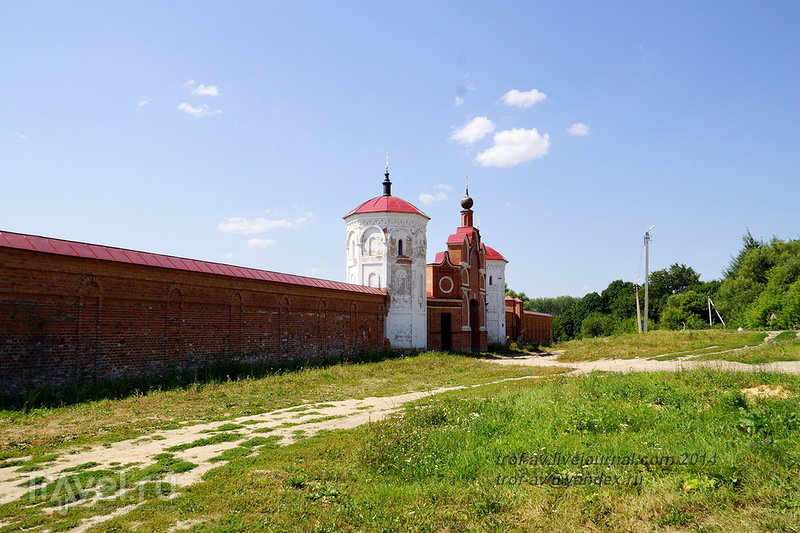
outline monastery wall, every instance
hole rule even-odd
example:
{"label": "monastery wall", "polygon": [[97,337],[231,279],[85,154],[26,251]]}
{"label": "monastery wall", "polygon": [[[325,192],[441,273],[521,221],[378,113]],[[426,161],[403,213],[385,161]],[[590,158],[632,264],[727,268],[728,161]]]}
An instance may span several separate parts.
{"label": "monastery wall", "polygon": [[0,394],[10,394],[45,385],[59,386],[74,382],[149,375],[210,365],[226,358],[246,362],[274,362],[293,359],[310,359],[384,349],[385,294],[377,289],[347,290],[269,281],[56,254],[0,246]]}
{"label": "monastery wall", "polygon": [[506,335],[509,340],[527,342],[535,344],[548,344],[552,342],[552,328],[553,316],[549,314],[532,312],[523,309],[523,300],[505,297],[505,306]]}

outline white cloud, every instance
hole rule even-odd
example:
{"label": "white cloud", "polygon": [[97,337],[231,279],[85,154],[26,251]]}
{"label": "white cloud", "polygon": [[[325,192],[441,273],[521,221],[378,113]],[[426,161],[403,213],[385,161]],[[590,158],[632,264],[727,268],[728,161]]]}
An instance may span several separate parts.
{"label": "white cloud", "polygon": [[442,201],[448,199],[447,195],[443,191],[435,194],[423,193],[419,195],[419,200],[425,204],[430,204],[437,201]]}
{"label": "white cloud", "polygon": [[481,116],[473,119],[461,128],[454,130],[449,138],[465,144],[473,144],[488,134],[494,131],[494,125],[490,119]]}
{"label": "white cloud", "polygon": [[545,156],[548,152],[550,143],[549,134],[540,135],[536,128],[530,129],[515,128],[510,130],[506,130],[495,133],[493,137],[494,145],[476,156],[476,160],[484,166],[492,166],[503,167],[512,166]]}
{"label": "white cloud", "polygon": [[141,100],[137,103],[137,106],[142,107],[149,105],[149,101],[145,98]]}
{"label": "white cloud", "polygon": [[454,190],[453,189],[453,187],[447,184],[439,184],[434,187],[434,188],[439,189],[450,191]]}
{"label": "white cloud", "polygon": [[211,109],[205,104],[198,108],[192,107],[189,103],[184,102],[179,105],[177,109],[196,117],[202,117],[221,113],[222,111],[218,109]]}
{"label": "white cloud", "polygon": [[19,132],[15,132],[14,135],[15,136],[23,140],[28,139],[28,135]]}
{"label": "white cloud", "polygon": [[192,92],[192,94],[207,96],[219,96],[220,94],[218,86],[211,85],[207,86],[203,84],[198,85]]}
{"label": "white cloud", "polygon": [[247,247],[251,249],[265,248],[271,245],[277,244],[277,241],[272,239],[268,239],[252,238],[247,241]]}
{"label": "white cloud", "polygon": [[218,229],[223,232],[238,233],[248,235],[258,233],[262,233],[279,228],[292,228],[301,226],[305,224],[309,221],[308,217],[300,217],[292,219],[270,219],[264,218],[248,219],[244,217],[231,217],[218,225]]}
{"label": "white cloud", "polygon": [[190,88],[194,87],[192,91],[192,94],[207,96],[220,96],[219,86],[199,84],[195,87],[197,83],[194,79],[191,79],[186,81],[183,85],[184,88]]}
{"label": "white cloud", "polygon": [[509,91],[502,97],[505,104],[512,106],[527,108],[532,106],[537,103],[544,101],[547,97],[545,94],[535,89],[525,92],[514,89]]}
{"label": "white cloud", "polygon": [[582,123],[576,123],[571,126],[567,129],[567,133],[572,136],[588,136],[590,133],[590,126],[586,125]]}
{"label": "white cloud", "polygon": [[456,95],[454,103],[455,106],[459,106],[463,105],[465,101],[462,97]]}

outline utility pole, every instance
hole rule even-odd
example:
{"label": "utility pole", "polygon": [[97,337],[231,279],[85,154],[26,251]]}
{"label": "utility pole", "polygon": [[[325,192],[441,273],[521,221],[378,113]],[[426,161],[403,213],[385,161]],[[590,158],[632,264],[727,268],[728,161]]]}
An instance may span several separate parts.
{"label": "utility pole", "polygon": [[709,308],[710,310],[713,305],[714,310],[720,321],[724,327],[728,327],[724,321],[715,305],[714,306],[713,301],[709,295],[708,297],[709,304]]}
{"label": "utility pole", "polygon": [[649,307],[649,250],[650,232],[656,225],[652,225],[645,233],[644,239],[645,251],[645,283],[644,288],[645,294],[643,331],[648,333]]}
{"label": "utility pole", "polygon": [[639,295],[639,284],[638,283],[635,285],[636,299],[637,326],[638,332],[640,335],[642,332],[642,326],[641,313]]}

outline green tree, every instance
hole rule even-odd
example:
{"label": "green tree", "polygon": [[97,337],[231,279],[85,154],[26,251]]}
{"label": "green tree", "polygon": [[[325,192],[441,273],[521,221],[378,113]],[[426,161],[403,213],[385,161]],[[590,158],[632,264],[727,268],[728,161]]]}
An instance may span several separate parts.
{"label": "green tree", "polygon": [[728,325],[733,327],[744,325],[743,320],[743,314],[746,308],[755,301],[763,290],[763,286],[750,279],[739,277],[734,277],[723,281],[714,299],[714,302],[718,310]]}
{"label": "green tree", "polygon": [[781,318],[783,324],[788,328],[797,328],[800,324],[800,279],[792,284],[784,295],[784,299]]}
{"label": "green tree", "polygon": [[552,298],[532,298],[524,302],[524,308],[529,311],[552,314],[555,317],[561,316],[573,305],[579,302],[581,298],[570,296],[561,296]]}
{"label": "green tree", "polygon": [[528,300],[529,298],[524,294],[526,293],[522,292],[518,293],[509,288],[507,284],[504,284],[505,291],[505,295],[507,296],[511,296],[513,298],[518,298],[523,301],[523,302]]}
{"label": "green tree", "polygon": [[612,334],[613,332],[614,321],[610,315],[605,313],[593,312],[585,317],[581,324],[581,337],[588,337],[607,336]]}
{"label": "green tree", "polygon": [[744,323],[749,328],[760,328],[767,327],[784,329],[793,327],[797,322],[795,318],[793,297],[795,293],[794,285],[800,281],[800,241],[793,241],[788,243],[774,241],[771,245],[772,251],[770,255],[774,262],[773,266],[766,272],[766,285],[759,295],[747,308],[744,313]]}
{"label": "green tree", "polygon": [[655,320],[657,320],[665,306],[668,298],[673,295],[684,291],[689,287],[700,283],[700,274],[684,264],[676,264],[672,265],[667,269],[655,271],[650,274],[649,292],[650,304],[650,316]]}
{"label": "green tree", "polygon": [[754,238],[748,228],[746,233],[742,238],[742,248],[736,256],[731,258],[731,260],[727,267],[723,271],[724,278],[732,278],[736,276],[738,272],[745,255],[751,250],[761,248],[765,246],[764,242]]}
{"label": "green tree", "polygon": [[797,300],[800,287],[795,287],[800,280],[800,241],[796,240],[785,242],[774,237],[769,243],[745,250],[731,276],[724,279],[719,288],[715,302],[726,321],[732,326],[744,326],[750,328],[793,328],[800,320]]}
{"label": "green tree", "polygon": [[584,320],[590,315],[594,313],[604,313],[604,308],[603,301],[600,295],[595,292],[586,295],[573,305],[560,317],[554,320],[553,330],[555,338],[565,340],[579,338],[583,336],[582,325]]}
{"label": "green tree", "polygon": [[685,328],[694,329],[700,329],[708,327],[707,320],[708,303],[707,296],[692,290],[688,290],[673,295],[668,298],[667,304],[660,317],[660,325],[666,329],[681,329]]}
{"label": "green tree", "polygon": [[636,284],[629,282],[625,282],[621,280],[616,280],[611,282],[607,288],[601,294],[605,312],[610,314],[616,320],[630,318],[636,317],[636,305],[635,301],[636,289]]}

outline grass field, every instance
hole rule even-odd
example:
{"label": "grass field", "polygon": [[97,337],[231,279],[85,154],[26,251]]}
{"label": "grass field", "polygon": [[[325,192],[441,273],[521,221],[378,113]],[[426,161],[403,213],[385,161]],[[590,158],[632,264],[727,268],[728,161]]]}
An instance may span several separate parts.
{"label": "grass field", "polygon": [[413,357],[395,357],[375,363],[353,364],[336,364],[321,368],[310,368],[263,377],[188,383],[184,387],[138,393],[119,400],[105,399],[52,408],[0,411],[0,460],[32,454],[41,455],[70,447],[135,438],[153,431],[176,428],[182,425],[234,418],[307,403],[373,396],[386,396],[412,391],[420,391],[449,386],[468,385],[507,378],[547,374],[559,371],[522,367],[503,367],[487,364],[476,358],[431,352]]}
{"label": "grass field", "polygon": [[553,349],[565,351],[559,360],[566,362],[584,361],[608,358],[617,358],[654,357],[673,358],[689,355],[701,355],[707,352],[718,352],[760,345],[768,334],[761,332],[741,332],[721,330],[690,330],[683,332],[656,330],[643,335],[639,334],[629,334],[612,337],[599,337],[565,342],[554,345]]}
{"label": "grass field", "polygon": [[[48,409],[1,412],[0,425],[6,468],[34,468],[75,446],[111,442],[166,427],[235,417],[309,402],[386,395],[441,386],[485,383],[509,377],[543,376],[449,392],[420,400],[395,416],[351,430],[328,432],[280,447],[268,435],[240,441],[219,460],[226,463],[203,474],[203,481],[177,490],[168,483],[168,475],[195,467],[165,452],[151,466],[119,465],[117,471],[86,462],[65,473],[84,489],[108,496],[89,505],[55,508],[76,495],[59,493],[58,483],[42,478],[24,499],[0,506],[0,531],[68,531],[90,516],[104,516],[130,505],[131,509],[89,531],[169,531],[175,528],[203,532],[264,531],[354,532],[359,531],[733,531],[799,531],[800,523],[800,376],[762,373],[734,373],[699,369],[674,373],[559,375],[532,367],[506,367],[456,355],[426,354],[358,365],[338,365],[266,377],[207,383],[131,397]],[[673,347],[685,352],[723,345],[738,348],[760,342],[760,333],[712,337],[652,331],[661,337],[629,348],[619,338],[599,343],[616,345],[620,354],[664,355]],[[797,341],[786,335],[773,343],[741,351],[769,361],[799,353]],[[236,424],[225,424],[193,447],[236,439]],[[110,488],[103,482],[125,468],[127,486]],[[589,359],[593,344],[573,343],[571,349]]]}
{"label": "grass field", "polygon": [[[104,525],[106,531],[163,531],[173,523],[194,523],[193,531],[532,531],[791,531],[800,524],[800,419],[797,412],[798,377],[691,371],[677,374],[602,375],[490,386],[450,394],[420,403],[400,416],[351,431],[331,433],[282,448],[268,447],[256,455],[239,458],[205,476],[205,480],[172,500],[156,500]],[[778,395],[757,399],[746,391],[760,387]]]}

